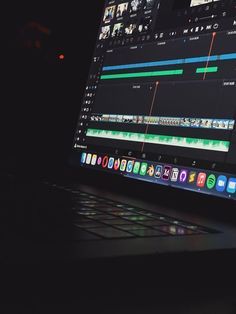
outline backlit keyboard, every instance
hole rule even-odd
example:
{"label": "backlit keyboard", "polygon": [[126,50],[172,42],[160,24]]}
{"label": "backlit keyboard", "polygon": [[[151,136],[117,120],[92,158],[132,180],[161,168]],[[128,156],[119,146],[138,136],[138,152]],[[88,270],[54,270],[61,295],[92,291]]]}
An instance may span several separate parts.
{"label": "backlit keyboard", "polygon": [[73,201],[73,227],[80,231],[81,239],[84,240],[85,238],[89,240],[108,239],[139,238],[184,236],[203,235],[211,233],[216,233],[217,231],[198,225],[161,214],[143,209],[96,196],[79,190],[75,187],[46,183],[54,188],[69,192],[70,193]]}

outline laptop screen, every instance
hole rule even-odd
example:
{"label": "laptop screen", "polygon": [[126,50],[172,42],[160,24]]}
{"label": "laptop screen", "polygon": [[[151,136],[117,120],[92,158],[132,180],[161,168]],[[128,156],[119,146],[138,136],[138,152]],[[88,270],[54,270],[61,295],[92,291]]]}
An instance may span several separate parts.
{"label": "laptop screen", "polygon": [[113,0],[105,3],[95,49],[73,144],[73,151],[79,166],[114,173],[130,178],[222,197],[236,199],[236,130],[235,126],[236,112],[236,0]]}

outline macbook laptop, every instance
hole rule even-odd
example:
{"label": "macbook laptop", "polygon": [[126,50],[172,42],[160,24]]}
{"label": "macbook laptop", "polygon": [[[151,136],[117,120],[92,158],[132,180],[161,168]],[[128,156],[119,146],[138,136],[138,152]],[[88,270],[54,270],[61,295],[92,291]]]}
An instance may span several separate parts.
{"label": "macbook laptop", "polygon": [[236,0],[112,0],[105,3],[84,95],[73,142],[72,152],[69,161],[70,167],[63,179],[45,180],[46,188],[60,194],[66,193],[70,198],[68,209],[72,216],[72,226],[73,242],[80,258],[147,255],[163,253],[224,250],[235,248],[236,229],[233,222],[236,199],[236,130],[235,126],[236,108],[235,104],[236,88]]}

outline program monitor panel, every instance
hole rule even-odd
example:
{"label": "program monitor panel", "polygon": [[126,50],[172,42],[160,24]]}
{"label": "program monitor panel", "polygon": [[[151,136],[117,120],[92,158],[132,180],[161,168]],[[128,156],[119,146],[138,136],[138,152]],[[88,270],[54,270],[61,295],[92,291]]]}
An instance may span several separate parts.
{"label": "program monitor panel", "polygon": [[73,145],[74,153],[78,153],[78,162],[81,166],[113,172],[128,177],[205,193],[236,199],[236,132],[235,128],[236,108],[236,0],[135,0],[125,1],[106,1],[102,17],[95,49]]}

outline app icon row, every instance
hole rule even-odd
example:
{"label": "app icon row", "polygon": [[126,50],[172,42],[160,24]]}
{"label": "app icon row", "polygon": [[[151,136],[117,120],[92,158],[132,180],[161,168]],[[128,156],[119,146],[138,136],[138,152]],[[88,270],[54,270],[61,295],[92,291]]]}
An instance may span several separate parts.
{"label": "app icon row", "polygon": [[203,171],[199,171],[190,169],[181,168],[175,167],[177,166],[150,163],[142,161],[134,160],[129,160],[120,158],[116,158],[107,156],[100,157],[96,154],[82,153],[81,158],[81,163],[84,164],[94,166],[99,166],[105,169],[116,171],[120,171],[122,173],[130,174],[141,177],[147,177],[161,180],[164,182],[169,182],[173,184],[188,185],[200,189],[207,188],[205,189],[211,190],[215,189],[216,191],[221,193],[226,192],[230,194],[236,193],[236,178],[232,177],[228,178],[224,175],[213,173],[207,173]]}

